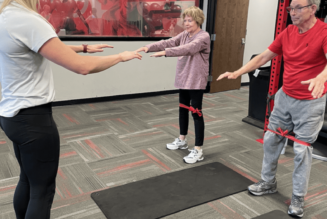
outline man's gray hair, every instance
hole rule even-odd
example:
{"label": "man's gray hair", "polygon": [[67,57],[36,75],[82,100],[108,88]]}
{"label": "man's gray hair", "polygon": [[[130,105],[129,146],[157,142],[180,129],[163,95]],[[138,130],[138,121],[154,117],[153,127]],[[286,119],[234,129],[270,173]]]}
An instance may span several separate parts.
{"label": "man's gray hair", "polygon": [[317,10],[318,12],[320,8],[320,4],[321,0],[308,0],[309,5],[312,4],[316,5],[317,6]]}

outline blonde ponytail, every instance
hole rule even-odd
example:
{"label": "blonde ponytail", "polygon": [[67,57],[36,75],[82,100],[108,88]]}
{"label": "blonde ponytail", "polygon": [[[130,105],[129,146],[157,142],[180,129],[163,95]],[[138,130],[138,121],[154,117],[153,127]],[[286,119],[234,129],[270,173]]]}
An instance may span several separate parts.
{"label": "blonde ponytail", "polygon": [[[30,11],[38,13],[37,12],[37,7],[36,7],[39,2],[39,0],[15,0],[15,2],[19,4],[25,8]],[[4,8],[10,4],[13,0],[4,0],[0,8],[0,14]]]}
{"label": "blonde ponytail", "polygon": [[[37,8],[38,3],[39,5],[39,0],[14,0],[17,3],[22,6],[29,11],[33,13],[37,13],[40,16],[55,30],[51,23],[46,19],[38,13]],[[0,13],[1,15],[2,11],[6,6],[10,5],[13,0],[8,0],[4,0],[0,8]]]}

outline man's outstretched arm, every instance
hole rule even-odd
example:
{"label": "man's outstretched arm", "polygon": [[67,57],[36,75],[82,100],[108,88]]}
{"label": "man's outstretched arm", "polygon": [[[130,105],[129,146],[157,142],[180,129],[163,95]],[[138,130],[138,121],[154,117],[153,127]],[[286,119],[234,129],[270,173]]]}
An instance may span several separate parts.
{"label": "man's outstretched arm", "polygon": [[217,82],[218,81],[224,78],[233,79],[235,79],[244,74],[252,71],[260,67],[266,63],[271,60],[279,54],[274,53],[268,49],[262,53],[251,60],[245,65],[239,69],[233,72],[227,72],[223,74],[222,74],[217,78]]}

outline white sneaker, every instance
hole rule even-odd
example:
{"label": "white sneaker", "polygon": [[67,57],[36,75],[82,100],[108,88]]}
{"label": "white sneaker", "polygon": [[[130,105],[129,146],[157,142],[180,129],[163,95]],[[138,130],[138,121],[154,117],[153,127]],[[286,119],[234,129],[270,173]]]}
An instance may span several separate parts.
{"label": "white sneaker", "polygon": [[171,150],[182,149],[186,149],[188,148],[187,143],[185,138],[185,140],[181,140],[178,138],[176,138],[174,142],[167,144],[167,149]]}
{"label": "white sneaker", "polygon": [[202,161],[204,158],[203,154],[203,150],[201,149],[202,150],[192,149],[194,150],[189,150],[190,152],[191,153],[187,156],[186,156],[183,158],[185,163],[187,163],[192,164],[197,162],[198,161]]}

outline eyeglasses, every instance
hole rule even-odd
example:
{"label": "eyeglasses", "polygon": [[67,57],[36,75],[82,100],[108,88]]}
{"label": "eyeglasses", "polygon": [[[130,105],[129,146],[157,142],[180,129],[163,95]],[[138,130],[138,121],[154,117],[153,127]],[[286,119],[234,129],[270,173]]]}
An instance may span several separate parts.
{"label": "eyeglasses", "polygon": [[313,4],[311,4],[306,6],[293,8],[291,7],[286,7],[287,12],[290,13],[292,11],[294,11],[296,13],[300,13],[303,8],[311,6]]}

